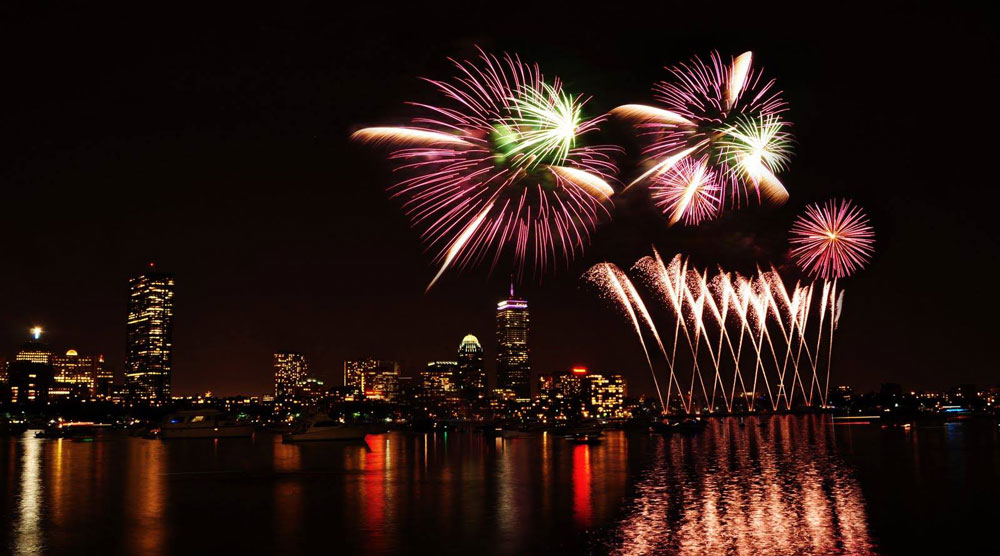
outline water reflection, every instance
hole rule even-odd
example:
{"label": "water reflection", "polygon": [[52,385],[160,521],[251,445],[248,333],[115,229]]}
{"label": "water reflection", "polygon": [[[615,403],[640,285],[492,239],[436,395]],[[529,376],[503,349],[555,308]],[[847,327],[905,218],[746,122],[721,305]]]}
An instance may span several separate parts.
{"label": "water reflection", "polygon": [[734,420],[714,422],[706,433],[693,438],[676,436],[655,442],[649,463],[636,480],[634,496],[623,519],[613,528],[606,549],[617,554],[745,554],[749,555],[824,554],[866,554],[872,551],[863,499],[853,475],[834,451],[833,429],[814,418],[777,417],[760,422],[750,418],[744,427]]}
{"label": "water reflection", "polygon": [[127,445],[127,455],[129,462],[126,469],[125,508],[125,519],[128,524],[125,540],[128,552],[138,554],[165,554],[169,552],[167,544],[165,513],[167,499],[165,462],[167,458],[165,442],[153,442],[130,439]]}
{"label": "water reflection", "polygon": [[15,553],[24,555],[41,553],[43,544],[40,524],[41,514],[40,510],[42,495],[42,452],[44,440],[26,436],[22,446],[20,492],[14,544]]}
{"label": "water reflection", "polygon": [[[256,440],[150,441],[110,432],[93,443],[59,442],[26,436],[0,440],[0,503],[8,519],[0,533],[0,553],[114,553],[143,554],[336,552],[342,554],[382,553],[575,554],[862,554],[872,550],[870,519],[881,519],[879,546],[885,546],[886,518],[907,510],[891,504],[906,492],[939,492],[935,504],[949,500],[960,477],[984,486],[1000,467],[995,430],[986,445],[981,435],[938,429],[907,432],[876,429],[836,430],[820,419],[796,417],[754,422],[719,421],[699,436],[666,438],[641,432],[609,431],[599,445],[576,445],[553,434],[502,440],[475,434],[418,434],[397,432],[368,437],[368,444],[322,443],[282,444],[280,437],[262,434]],[[864,450],[864,461],[891,462],[900,473],[869,471],[864,499],[853,471],[844,464],[843,452]],[[951,464],[956,479],[927,476],[918,488],[914,473]],[[989,445],[978,459],[959,460],[961,447]],[[881,512],[869,513],[873,485],[892,484],[878,495]],[[921,458],[910,451],[920,434]]]}

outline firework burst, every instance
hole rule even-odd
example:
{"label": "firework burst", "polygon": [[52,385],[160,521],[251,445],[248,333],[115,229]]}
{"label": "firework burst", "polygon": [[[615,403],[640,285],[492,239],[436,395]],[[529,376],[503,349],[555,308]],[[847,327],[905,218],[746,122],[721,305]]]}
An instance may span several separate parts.
{"label": "firework burst", "polygon": [[664,107],[633,104],[617,107],[610,113],[634,122],[641,135],[650,140],[644,152],[651,167],[629,186],[651,177],[655,180],[685,160],[706,161],[714,172],[722,197],[728,198],[731,205],[739,206],[752,191],[761,201],[779,205],[787,201],[788,193],[776,175],[785,168],[790,152],[791,136],[780,116],[785,109],[785,103],[774,89],[774,80],[763,80],[760,72],[752,70],[752,54],[747,51],[726,64],[718,53],[712,53],[709,64],[697,58],[668,69],[674,79],[654,85],[654,96]]}
{"label": "firework burst", "polygon": [[351,138],[366,143],[384,143],[396,149],[390,155],[409,176],[390,188],[393,196],[401,199],[404,208],[440,268],[427,290],[451,267],[462,268],[489,260],[494,268],[505,252],[513,253],[515,274],[522,276],[530,266],[537,275],[558,259],[567,262],[583,251],[596,224],[609,215],[606,205],[614,190],[609,183],[616,169],[612,156],[621,149],[609,146],[579,146],[579,137],[597,129],[603,117],[587,120],[582,114],[587,98],[567,94],[558,78],[547,81],[537,65],[524,64],[517,56],[505,55],[499,58],[481,51],[478,62],[452,60],[458,75],[450,81],[427,80],[446,98],[442,106],[412,103],[423,112],[404,127],[373,127],[356,131]]}
{"label": "firework burst", "polygon": [[669,218],[670,226],[680,221],[687,225],[696,225],[702,221],[716,218],[721,208],[721,190],[714,171],[709,168],[706,160],[693,160],[689,157],[680,161],[666,172],[656,177],[651,184],[651,194],[656,204]]}
{"label": "firework burst", "polygon": [[811,276],[826,280],[842,278],[850,275],[868,262],[873,252],[874,233],[863,210],[846,200],[830,200],[825,203],[808,206],[805,213],[794,222],[790,232],[791,254],[797,265]]}

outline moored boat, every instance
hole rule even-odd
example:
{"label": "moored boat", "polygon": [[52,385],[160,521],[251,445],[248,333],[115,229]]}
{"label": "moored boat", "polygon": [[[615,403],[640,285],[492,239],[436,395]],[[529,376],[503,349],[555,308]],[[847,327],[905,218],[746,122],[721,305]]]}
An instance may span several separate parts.
{"label": "moored boat", "polygon": [[231,419],[219,410],[208,409],[206,410],[189,410],[179,411],[166,417],[161,424],[159,430],[159,437],[163,439],[196,438],[218,438],[249,437],[253,435],[255,428],[253,423],[241,422]]}
{"label": "moored boat", "polygon": [[363,440],[368,433],[370,427],[365,424],[347,424],[333,420],[326,416],[321,415],[304,419],[297,424],[292,431],[282,435],[283,442],[325,441],[336,440]]}

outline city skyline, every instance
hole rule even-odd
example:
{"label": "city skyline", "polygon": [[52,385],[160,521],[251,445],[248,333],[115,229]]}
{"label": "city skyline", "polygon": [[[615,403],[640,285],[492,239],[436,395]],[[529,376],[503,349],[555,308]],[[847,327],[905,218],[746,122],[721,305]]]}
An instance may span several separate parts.
{"label": "city skyline", "polygon": [[[994,381],[988,327],[978,326],[984,315],[996,314],[998,301],[923,303],[923,276],[938,253],[951,268],[976,268],[997,243],[988,218],[998,194],[983,166],[960,164],[956,171],[979,203],[940,203],[941,171],[905,164],[925,124],[910,115],[926,109],[925,99],[952,95],[956,76],[984,67],[984,40],[908,12],[886,32],[875,19],[863,21],[865,41],[840,45],[839,34],[790,30],[771,36],[716,21],[686,35],[654,41],[645,33],[621,29],[593,35],[568,51],[562,40],[487,21],[475,28],[443,25],[419,56],[412,56],[410,38],[389,28],[359,30],[344,24],[238,26],[226,40],[216,34],[217,23],[252,14],[208,13],[182,42],[161,27],[116,29],[125,35],[83,31],[78,21],[103,18],[81,8],[48,20],[28,10],[4,35],[12,50],[54,33],[78,46],[69,50],[43,40],[31,61],[14,59],[11,71],[27,76],[14,92],[13,105],[26,107],[12,114],[5,149],[16,162],[0,171],[11,195],[9,206],[45,207],[38,211],[13,211],[0,225],[9,238],[5,259],[18,262],[0,277],[0,291],[7,292],[0,321],[0,342],[12,348],[23,341],[25,326],[42,323],[52,344],[102,354],[116,371],[124,364],[122,282],[153,259],[179,277],[173,384],[178,392],[266,392],[272,386],[268,362],[274,349],[302,350],[332,382],[343,360],[374,353],[415,366],[453,352],[454,339],[470,332],[482,340],[493,336],[492,305],[506,287],[508,272],[480,269],[443,277],[428,295],[421,293],[436,270],[384,188],[393,178],[381,155],[348,143],[355,126],[375,124],[409,100],[423,100],[427,91],[416,77],[446,74],[448,56],[474,57],[473,44],[539,61],[555,75],[574,76],[574,90],[595,92],[591,116],[649,95],[649,84],[664,77],[663,63],[717,50],[730,54],[751,48],[770,75],[780,76],[798,143],[786,183],[792,199],[785,209],[740,211],[694,228],[668,227],[639,194],[622,195],[611,222],[597,230],[587,253],[540,280],[530,277],[517,287],[533,303],[533,367],[544,371],[578,363],[593,368],[620,368],[637,390],[652,390],[633,336],[596,300],[579,290],[579,275],[603,259],[625,266],[655,245],[664,252],[684,252],[703,269],[717,265],[746,274],[773,261],[790,281],[801,276],[790,269],[786,230],[803,205],[847,193],[867,208],[878,231],[879,250],[866,273],[849,279],[833,379],[868,389],[886,381],[940,389],[954,383]],[[943,78],[921,82],[922,94],[885,96],[930,67],[945,67]],[[958,141],[943,141],[940,160],[957,160]],[[607,125],[609,137],[631,149],[625,130]],[[85,70],[92,60],[107,60],[99,80]],[[495,373],[495,348],[486,341],[485,366]],[[635,175],[635,164],[625,159],[622,174]],[[379,83],[361,90],[342,83]],[[122,54],[121,41],[140,46]],[[897,322],[920,323],[902,331]]]}

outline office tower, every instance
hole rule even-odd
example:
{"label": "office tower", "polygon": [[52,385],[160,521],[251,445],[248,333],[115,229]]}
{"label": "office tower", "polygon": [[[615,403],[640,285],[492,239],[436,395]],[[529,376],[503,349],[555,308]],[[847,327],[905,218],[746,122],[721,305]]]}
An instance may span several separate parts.
{"label": "office tower", "polygon": [[486,375],[483,363],[483,349],[477,338],[471,334],[464,337],[458,349],[457,374],[456,380],[463,398],[470,400],[482,399],[486,394],[487,388]]}
{"label": "office tower", "polygon": [[52,354],[47,345],[41,342],[41,327],[33,327],[31,331],[31,339],[22,345],[15,356],[15,360],[8,365],[8,383],[10,387],[12,400],[19,403],[34,402],[46,402],[53,384],[53,369],[50,361]]}
{"label": "office tower", "polygon": [[324,381],[316,377],[309,376],[302,380],[298,388],[299,396],[302,400],[311,404],[317,404],[326,394],[324,386]]}
{"label": "office tower", "polygon": [[423,401],[433,403],[439,403],[446,399],[456,399],[460,394],[460,387],[457,379],[459,363],[454,361],[434,361],[428,363],[420,375],[421,381],[420,393]]}
{"label": "office tower", "polygon": [[103,356],[81,355],[74,349],[70,349],[63,355],[52,355],[50,360],[53,367],[56,381],[69,390],[78,394],[84,394],[88,396],[94,393],[98,382],[105,377]]}
{"label": "office tower", "polygon": [[135,277],[130,280],[130,293],[128,305],[127,340],[125,371],[127,385],[140,399],[154,403],[164,403],[170,400],[171,385],[174,279],[172,275],[154,272],[151,265],[150,272]]}
{"label": "office tower", "polygon": [[344,361],[344,378],[345,386],[356,388],[365,398],[369,399],[389,401],[396,401],[399,393],[399,371],[397,362],[370,358],[362,360]]}
{"label": "office tower", "polygon": [[497,389],[511,391],[518,400],[530,400],[530,373],[528,340],[529,322],[528,305],[526,301],[515,298],[512,284],[509,298],[498,303],[497,308],[497,339],[498,343],[497,366]]}
{"label": "office tower", "polygon": [[41,341],[42,328],[37,326],[30,329],[31,339],[27,342],[21,345],[15,357],[15,361],[26,361],[41,364],[49,364],[52,356],[52,351],[46,344]]}
{"label": "office tower", "polygon": [[296,397],[308,375],[308,363],[306,358],[303,354],[285,351],[273,353],[273,363],[275,394],[276,400]]}
{"label": "office tower", "polygon": [[625,384],[624,378],[618,374],[605,375],[592,373],[585,376],[584,398],[585,406],[590,416],[605,419],[624,419],[626,416],[624,408]]}

